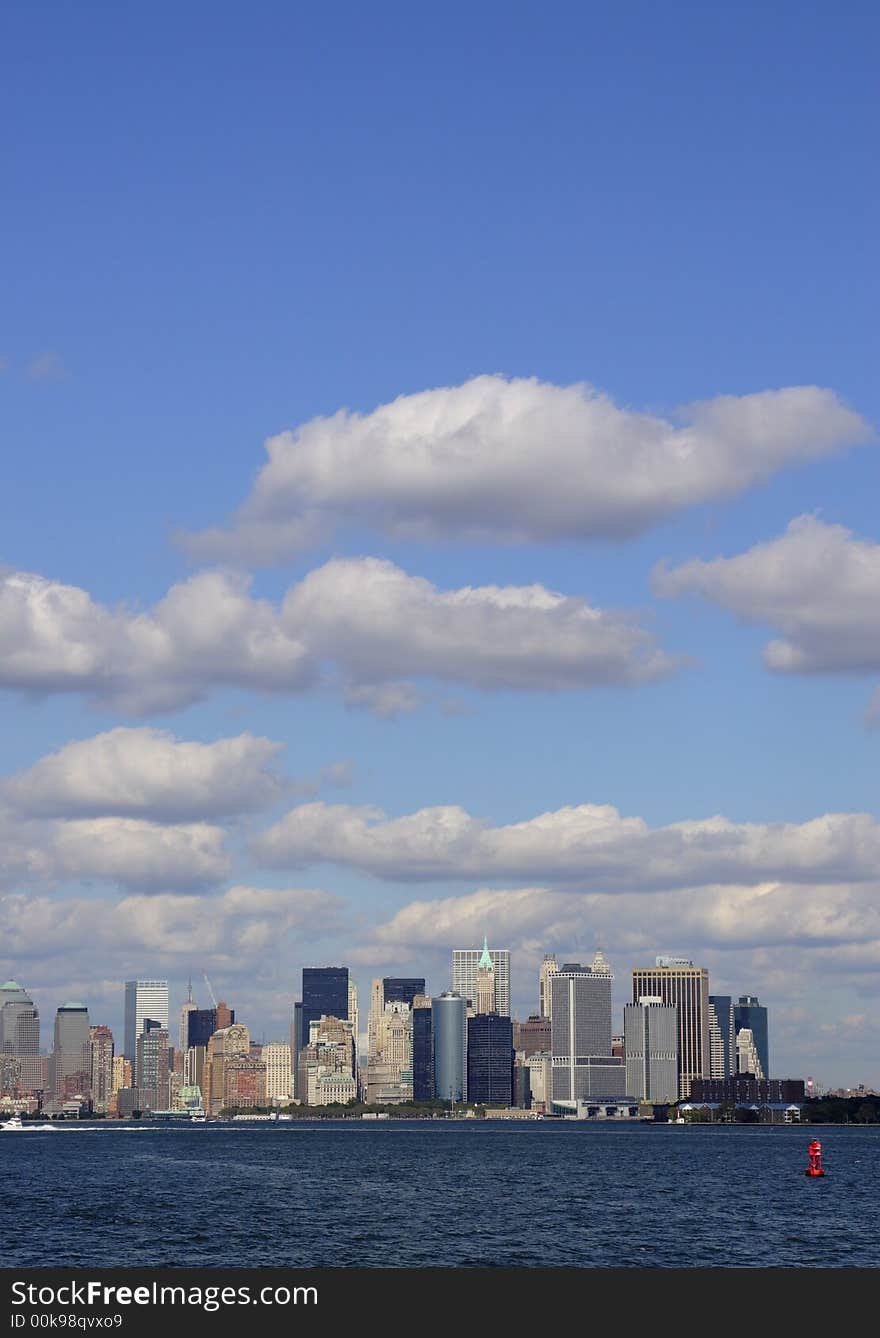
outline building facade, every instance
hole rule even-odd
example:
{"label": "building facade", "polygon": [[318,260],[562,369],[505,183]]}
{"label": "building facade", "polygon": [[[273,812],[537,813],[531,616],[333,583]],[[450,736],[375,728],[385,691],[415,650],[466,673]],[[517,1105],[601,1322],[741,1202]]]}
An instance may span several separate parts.
{"label": "building facade", "polygon": [[611,1101],[623,1098],[626,1091],[626,1073],[623,1061],[611,1054],[612,1016],[612,975],[604,959],[597,956],[592,967],[585,967],[578,963],[564,963],[551,978],[552,1009],[551,1028],[552,1069],[552,1103],[564,1110],[577,1110],[580,1103],[588,1100]]}
{"label": "building facade", "polygon": [[434,1088],[436,1099],[453,1102],[467,1099],[467,1005],[464,997],[452,990],[432,999],[432,1026],[434,1057]]}
{"label": "building facade", "polygon": [[348,967],[303,967],[302,975],[301,1046],[308,1045],[311,1023],[319,1021],[323,1017],[331,1017],[348,1020],[349,1000],[349,974]]}
{"label": "building facade", "polygon": [[293,1094],[292,1065],[291,1050],[289,1044],[281,1042],[269,1042],[262,1047],[262,1057],[265,1068],[266,1103],[284,1105],[288,1104]]}
{"label": "building facade", "polygon": [[549,1019],[552,1015],[552,998],[550,986],[550,978],[559,970],[555,954],[550,953],[544,955],[539,974],[539,1017]]}
{"label": "building facade", "polygon": [[169,993],[167,980],[132,980],[125,983],[124,1020],[124,1055],[134,1064],[136,1060],[136,1047],[138,1038],[143,1032],[145,1018],[156,1020],[162,1029],[169,1030]]}
{"label": "building facade", "polygon": [[99,1025],[90,1028],[90,1085],[93,1108],[96,1112],[106,1113],[111,1105],[114,1089],[113,1085],[114,1043],[113,1035],[108,1026]]}
{"label": "building facade", "polygon": [[757,997],[746,995],[740,997],[734,1007],[734,1022],[737,1036],[741,1029],[746,1028],[751,1031],[763,1077],[769,1077],[769,1056],[768,1015],[767,1008],[761,1005]]}
{"label": "building facade", "polygon": [[88,1010],[84,1004],[69,1000],[58,1008],[55,1019],[53,1052],[50,1063],[50,1086],[53,1099],[57,1103],[80,1097],[86,1103],[90,1096],[91,1058],[90,1027]]}
{"label": "building facade", "polygon": [[490,959],[494,972],[496,1011],[503,1016],[510,1016],[510,952],[506,949],[485,949],[454,950],[452,966],[452,992],[458,994],[467,1001],[471,1011],[475,1011],[476,995],[476,976],[484,951]]}
{"label": "building facade", "polygon": [[627,1094],[638,1100],[660,1104],[672,1104],[678,1100],[678,1033],[677,1012],[674,1007],[663,1004],[662,999],[656,996],[640,996],[638,1003],[626,1005],[624,1009],[624,1044]]}
{"label": "building facade", "polygon": [[496,1107],[506,1107],[513,1105],[513,1078],[514,1056],[511,1018],[490,1012],[477,1014],[467,1019],[467,1098],[469,1102]]}
{"label": "building facade", "polygon": [[16,1085],[18,1093],[23,1095],[36,1093],[44,1090],[43,1069],[40,1054],[40,1023],[39,1012],[28,995],[15,980],[7,980],[0,988],[0,1054],[16,1060]]}
{"label": "building facade", "polygon": [[428,1101],[435,1098],[432,1027],[432,1000],[422,993],[414,996],[412,1010],[412,1046],[413,1100],[418,1101]]}
{"label": "building facade", "polygon": [[709,995],[710,1076],[714,1078],[722,1078],[732,1075],[736,1070],[734,1005],[731,996]]}
{"label": "building facade", "polygon": [[637,968],[632,971],[632,1002],[637,1003],[641,996],[659,997],[665,1005],[677,1008],[678,1044],[679,1099],[689,1097],[693,1079],[710,1076],[709,998],[708,973],[706,969],[697,967],[687,959],[658,956],[654,968]]}

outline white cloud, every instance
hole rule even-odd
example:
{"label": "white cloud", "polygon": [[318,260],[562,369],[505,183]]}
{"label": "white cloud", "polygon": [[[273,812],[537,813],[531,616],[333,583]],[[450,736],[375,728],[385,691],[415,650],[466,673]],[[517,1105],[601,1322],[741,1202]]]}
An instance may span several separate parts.
{"label": "white cloud", "polygon": [[252,968],[269,948],[290,931],[309,932],[317,918],[325,928],[336,923],[339,901],[320,889],[270,889],[236,886],[217,896],[131,896],[114,903],[95,897],[52,898],[15,895],[0,897],[0,937],[3,959],[8,963],[75,957],[80,971],[84,962],[100,963],[102,971],[129,964],[140,969],[147,958],[166,970],[190,963],[197,944],[199,965],[210,960],[231,964],[243,956]]}
{"label": "white cloud", "polygon": [[119,727],[88,739],[72,742],[0,785],[0,792],[19,812],[45,817],[128,816],[174,823],[239,814],[270,805],[283,793],[283,783],[271,766],[283,744],[245,734],[208,744],[180,741],[169,733],[155,729]]}
{"label": "white cloud", "polygon": [[675,944],[687,943],[689,951],[755,949],[864,947],[866,943],[880,944],[880,882],[861,885],[800,885],[770,882],[735,886],[712,885],[660,892],[650,898],[639,894],[572,893],[541,887],[479,890],[464,896],[411,901],[368,935],[388,951],[398,947],[448,949],[451,944],[478,943],[486,933],[493,942],[519,949],[537,937],[547,945],[574,944],[583,952],[588,944],[611,946],[618,955],[642,957],[649,965],[656,953],[669,949],[670,926],[674,926]]}
{"label": "white cloud", "polygon": [[49,885],[77,880],[106,882],[137,890],[188,890],[218,883],[228,876],[231,864],[225,847],[226,833],[223,828],[205,823],[194,823],[169,826],[132,818],[108,817],[67,821],[24,819],[18,813],[0,810],[0,876],[9,887],[19,884]]}
{"label": "white cloud", "polygon": [[384,683],[377,685],[352,685],[345,692],[345,704],[356,709],[365,709],[380,719],[388,720],[395,719],[400,715],[412,714],[423,705],[424,698],[414,684],[404,681]]}
{"label": "white cloud", "polygon": [[653,582],[658,595],[697,594],[725,608],[747,621],[776,628],[781,638],[768,643],[763,657],[770,670],[789,673],[880,673],[880,544],[857,538],[844,526],[827,524],[814,516],[804,515],[792,521],[782,536],[758,545],[737,557],[689,561],[671,570],[662,565],[655,570]]}
{"label": "white cloud", "polygon": [[612,806],[582,805],[545,813],[524,822],[496,827],[456,806],[428,807],[407,816],[389,819],[380,809],[317,802],[296,807],[251,843],[256,856],[272,867],[291,867],[324,861],[350,866],[385,879],[407,881],[450,879],[538,879],[601,890],[652,890],[717,882],[730,883],[776,879],[805,882],[871,879],[880,865],[880,827],[869,814],[830,814],[799,824],[736,824],[722,817],[684,821],[653,830],[639,817],[624,817]]}
{"label": "white cloud", "polygon": [[0,687],[32,693],[81,692],[116,709],[134,713],[179,709],[223,686],[277,693],[299,693],[326,682],[340,683],[350,700],[364,699],[386,715],[410,702],[400,682],[402,675],[431,677],[478,687],[544,690],[579,689],[605,683],[638,683],[670,672],[675,665],[647,633],[622,614],[599,611],[580,599],[555,593],[540,586],[466,588],[445,592],[383,560],[332,560],[289,589],[279,610],[251,596],[245,578],[218,571],[204,572],[173,588],[151,612],[111,611],[93,601],[85,591],[19,572],[0,577]]}
{"label": "white cloud", "polygon": [[717,398],[688,406],[670,419],[617,407],[610,399],[583,385],[561,387],[532,378],[512,379],[484,374],[461,385],[405,395],[364,415],[342,410],[328,418],[317,418],[266,441],[267,458],[251,493],[227,529],[219,527],[180,539],[194,557],[262,564],[280,560],[312,544],[346,521],[399,538],[430,540],[451,538],[512,543],[632,537],[693,504],[732,496],[787,465],[824,456],[873,435],[870,427],[829,390],[808,386]]}

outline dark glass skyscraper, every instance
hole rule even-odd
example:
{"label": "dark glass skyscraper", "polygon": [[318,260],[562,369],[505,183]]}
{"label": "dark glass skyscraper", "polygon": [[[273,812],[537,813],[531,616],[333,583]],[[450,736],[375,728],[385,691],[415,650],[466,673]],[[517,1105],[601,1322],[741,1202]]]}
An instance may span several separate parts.
{"label": "dark glass skyscraper", "polygon": [[734,1006],[734,1014],[735,1030],[737,1034],[744,1028],[751,1029],[764,1079],[770,1077],[769,1064],[768,1023],[767,1007],[760,1005],[757,996],[741,996]]}
{"label": "dark glass skyscraper", "polygon": [[418,1101],[432,1100],[435,1094],[434,1081],[432,1031],[432,1008],[430,999],[425,999],[424,1004],[414,1005],[412,1012],[413,1077],[413,1100]]}
{"label": "dark glass skyscraper", "polygon": [[509,1016],[501,1016],[495,1013],[473,1015],[467,1022],[467,1098],[469,1102],[493,1106],[510,1107],[513,1096],[513,1066],[514,1060],[512,1022]]}
{"label": "dark glass skyscraper", "polygon": [[[218,1029],[216,1009],[195,1009],[189,1012],[187,1019],[187,1047],[202,1046],[207,1046],[208,1042],[213,1034]],[[234,1021],[234,1011],[231,1019]]]}
{"label": "dark glass skyscraper", "polygon": [[424,995],[425,989],[425,978],[383,978],[384,1003],[406,1003],[411,1009],[416,995]]}
{"label": "dark glass skyscraper", "polygon": [[714,1078],[725,1078],[736,1073],[736,1064],[734,1008],[731,996],[709,995],[710,1068],[710,1076]]}
{"label": "dark glass skyscraper", "polygon": [[309,1030],[311,1022],[319,1020],[323,1016],[331,1016],[344,1020],[348,1019],[349,972],[347,967],[304,967],[302,971],[302,996],[301,1049],[309,1043]]}

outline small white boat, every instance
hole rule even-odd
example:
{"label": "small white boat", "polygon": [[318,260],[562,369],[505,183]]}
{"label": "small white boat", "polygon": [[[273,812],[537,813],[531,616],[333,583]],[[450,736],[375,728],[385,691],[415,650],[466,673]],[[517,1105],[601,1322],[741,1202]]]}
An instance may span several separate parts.
{"label": "small white boat", "polygon": [[195,1123],[205,1123],[207,1119],[206,1113],[202,1111],[203,1112],[193,1112],[190,1116],[190,1122]]}
{"label": "small white boat", "polygon": [[34,1131],[48,1131],[57,1132],[56,1126],[48,1123],[38,1124],[29,1123],[25,1124],[18,1116],[14,1116],[0,1125],[0,1130],[15,1132],[19,1131],[23,1132]]}

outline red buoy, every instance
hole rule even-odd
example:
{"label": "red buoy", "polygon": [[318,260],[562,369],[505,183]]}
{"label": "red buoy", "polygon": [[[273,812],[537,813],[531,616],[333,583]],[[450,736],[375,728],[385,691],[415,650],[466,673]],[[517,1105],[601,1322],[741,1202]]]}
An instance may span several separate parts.
{"label": "red buoy", "polygon": [[814,1140],[810,1142],[808,1150],[808,1165],[805,1171],[805,1175],[809,1177],[821,1177],[825,1175],[825,1171],[822,1166],[822,1159],[821,1144],[819,1140]]}

